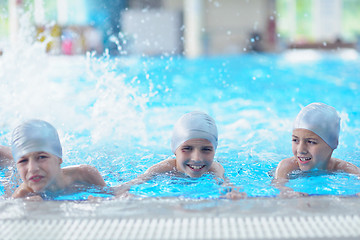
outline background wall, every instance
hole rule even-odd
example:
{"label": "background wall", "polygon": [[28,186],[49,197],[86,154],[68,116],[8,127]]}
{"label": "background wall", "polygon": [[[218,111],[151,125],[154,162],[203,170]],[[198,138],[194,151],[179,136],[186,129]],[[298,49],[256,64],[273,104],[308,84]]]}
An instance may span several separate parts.
{"label": "background wall", "polygon": [[[208,45],[206,51],[211,54],[222,54],[238,52],[242,52],[249,49],[249,44],[251,44],[251,35],[254,33],[258,33],[262,39],[264,50],[272,50],[272,47],[268,40],[268,30],[269,18],[275,11],[275,6],[271,3],[272,1],[253,0],[249,1],[243,0],[228,0],[226,1],[220,1],[220,3],[205,1],[206,5],[204,17],[205,33],[206,41],[208,41]],[[254,42],[260,39],[253,39]]]}
{"label": "background wall", "polygon": [[[186,36],[186,31],[191,28],[190,24],[200,24],[200,28],[190,31],[199,31],[199,34],[193,34],[194,37],[200,39],[193,39],[185,36],[183,44],[185,49],[187,49],[186,44],[193,41],[198,43],[198,49],[185,51],[185,54],[193,55],[188,51],[196,51],[196,55],[234,54],[252,51],[255,45],[256,50],[269,51],[274,51],[276,46],[274,40],[276,21],[275,15],[276,13],[274,0],[250,0],[231,0],[215,1],[193,0],[188,4],[183,0],[163,0],[162,2],[156,1],[149,7],[149,11],[156,9],[161,9],[167,11],[175,16],[173,18],[178,19],[180,13],[184,14],[183,21],[184,27],[176,29],[177,33],[173,33],[178,36],[182,36],[184,31]],[[130,9],[137,8],[142,15],[134,13],[132,21],[139,22],[142,17],[146,21],[149,14],[148,11],[142,11],[143,5],[137,1],[130,3]],[[145,36],[143,28],[124,27],[124,30],[127,35]],[[164,37],[168,35],[167,22],[163,22],[163,26],[158,27],[163,29],[163,33]],[[124,13],[123,25],[129,26],[129,13]],[[198,2],[197,6],[201,6],[201,10],[197,9],[187,9],[192,7],[197,8],[195,2]],[[186,22],[187,18],[192,18],[194,21]],[[147,28],[151,30],[154,26],[149,24]],[[143,42],[149,39],[142,39],[137,40]],[[150,42],[155,38],[150,35]],[[271,21],[275,25],[269,26]],[[157,30],[157,33],[161,35],[162,33]],[[199,23],[194,22],[199,20]]]}
{"label": "background wall", "polygon": [[[139,54],[157,55],[162,54],[182,54],[188,56],[235,54],[264,51],[270,52],[279,51],[294,47],[317,48],[327,47],[333,49],[344,47],[360,48],[360,27],[359,23],[360,9],[360,0],[200,0],[57,0],[0,0],[0,52],[10,44],[14,42],[13,37],[17,31],[21,31],[19,23],[24,14],[29,15],[28,24],[34,26],[33,38],[39,40],[47,42],[54,38],[47,49],[53,54],[83,54],[88,51],[96,50],[99,55],[107,50],[110,55]],[[159,14],[168,17],[163,19],[156,19]]]}

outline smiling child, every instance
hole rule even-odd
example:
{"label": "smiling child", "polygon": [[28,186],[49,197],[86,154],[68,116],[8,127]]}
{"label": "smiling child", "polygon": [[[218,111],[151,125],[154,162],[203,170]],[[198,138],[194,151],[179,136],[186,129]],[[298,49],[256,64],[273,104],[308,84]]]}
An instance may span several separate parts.
{"label": "smiling child", "polygon": [[292,141],[292,151],[294,156],[283,160],[278,165],[276,170],[274,183],[281,191],[280,195],[285,196],[299,196],[308,195],[305,193],[294,192],[291,188],[285,186],[285,184],[288,180],[289,174],[296,170],[305,171],[309,171],[315,169],[324,170],[332,172],[338,171],[342,171],[360,176],[360,169],[354,165],[345,161],[332,157],[333,150],[337,149],[340,129],[340,118],[335,108],[322,103],[312,103],[301,110],[296,118],[293,126]]}
{"label": "smiling child", "polygon": [[[171,147],[172,151],[175,155],[175,158],[164,160],[150,167],[146,172],[135,179],[116,188],[117,195],[120,195],[129,190],[131,186],[143,183],[151,179],[158,174],[170,172],[177,174],[181,174],[193,178],[198,178],[207,173],[213,174],[216,177],[222,179],[226,184],[228,181],[224,175],[224,167],[219,163],[214,161],[215,152],[218,144],[218,134],[216,124],[213,118],[202,112],[194,111],[183,115],[174,125],[171,142]],[[247,195],[234,190],[234,191],[229,192],[227,197],[235,199],[244,197]]]}

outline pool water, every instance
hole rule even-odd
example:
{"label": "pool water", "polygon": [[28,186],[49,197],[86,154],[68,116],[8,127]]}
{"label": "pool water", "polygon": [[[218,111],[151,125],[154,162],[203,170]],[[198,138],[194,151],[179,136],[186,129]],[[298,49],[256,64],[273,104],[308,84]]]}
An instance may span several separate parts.
{"label": "pool water", "polygon": [[[195,110],[207,112],[217,122],[219,134],[219,145],[214,159],[223,165],[230,181],[251,197],[274,197],[280,192],[271,185],[272,173],[281,159],[291,156],[291,128],[293,120],[301,108],[312,102],[323,102],[335,107],[342,117],[339,148],[334,151],[333,156],[360,166],[359,138],[360,124],[359,88],[360,58],[357,52],[350,50],[327,52],[305,51],[290,51],[279,54],[254,54],[186,59],[182,57],[125,57],[113,58],[106,55],[98,57],[92,55],[71,57],[45,55],[37,44],[26,47],[22,46],[13,51],[6,52],[0,59],[0,112],[2,119],[0,130],[0,144],[9,146],[11,130],[20,122],[30,118],[39,118],[49,121],[58,129],[64,152],[63,166],[78,164],[90,164],[96,166],[109,186],[115,186],[133,179],[155,163],[173,156],[170,149],[170,141],[173,124],[184,113]],[[131,189],[131,193],[139,197],[219,198],[226,190],[210,174],[197,179],[166,174]],[[343,173],[320,173],[316,171],[304,175],[300,174],[289,181],[288,185],[296,190],[316,195],[353,195],[360,191],[360,182],[356,177]],[[83,193],[69,196],[70,199],[86,199],[88,195],[99,194],[94,190],[87,190]]]}

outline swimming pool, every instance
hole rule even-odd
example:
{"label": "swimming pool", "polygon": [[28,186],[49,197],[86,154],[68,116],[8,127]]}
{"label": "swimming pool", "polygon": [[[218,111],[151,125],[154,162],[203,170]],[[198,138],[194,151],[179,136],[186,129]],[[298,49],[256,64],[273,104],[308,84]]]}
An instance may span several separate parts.
{"label": "swimming pool", "polygon": [[[360,166],[358,136],[360,124],[359,94],[360,58],[357,52],[350,50],[330,52],[302,51],[292,51],[281,54],[271,54],[210,57],[190,60],[179,57],[139,58],[135,57],[111,58],[107,56],[68,57],[50,56],[41,53],[40,46],[33,45],[26,49],[22,48],[4,54],[0,59],[1,97],[1,144],[8,145],[12,128],[24,119],[37,118],[49,121],[58,129],[64,150],[64,166],[83,163],[96,166],[109,186],[114,186],[135,178],[153,164],[171,156],[170,141],[172,126],[183,113],[195,110],[205,111],[217,121],[219,133],[219,146],[215,157],[225,168],[227,177],[249,195],[250,199],[235,203],[218,199],[222,190],[208,175],[198,179],[180,179],[173,176],[160,176],[155,180],[132,189],[139,197],[132,200],[119,200],[100,203],[50,202],[43,205],[18,201],[2,200],[2,209],[8,209],[1,214],[1,219],[48,218],[50,213],[68,218],[92,218],[142,216],[150,217],[154,214],[169,217],[177,215],[195,217],[206,213],[208,217],[215,216],[261,216],[299,214],[308,215],[323,203],[330,208],[332,214],[358,215],[350,210],[360,205],[358,198],[348,198],[360,191],[360,183],[356,178],[343,173],[320,175],[316,173],[290,180],[289,186],[297,190],[320,196],[299,200],[282,200],[274,198],[279,192],[271,186],[271,172],[280,160],[291,155],[291,123],[301,107],[313,102],[323,102],[336,107],[342,118],[340,145],[333,155]],[[85,199],[87,194],[69,198]],[[345,211],[340,207],[335,205],[340,202],[344,205]],[[294,211],[282,211],[284,206]],[[326,213],[321,207],[320,214]]]}

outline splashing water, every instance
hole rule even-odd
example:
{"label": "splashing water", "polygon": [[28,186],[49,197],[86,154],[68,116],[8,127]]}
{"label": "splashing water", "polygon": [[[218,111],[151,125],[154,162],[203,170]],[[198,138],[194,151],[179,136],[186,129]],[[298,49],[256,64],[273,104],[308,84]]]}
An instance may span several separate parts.
{"label": "splashing water", "polygon": [[[45,53],[45,43],[29,41],[24,39],[6,49],[0,60],[0,113],[2,117],[0,132],[1,145],[8,145],[11,131],[19,122],[31,118],[49,120],[58,130],[64,150],[64,166],[83,163],[97,166],[108,185],[113,186],[132,179],[152,165],[171,156],[170,141],[172,126],[181,115],[192,110],[203,110],[215,118],[219,131],[219,147],[215,158],[225,167],[226,174],[235,185],[239,186],[251,196],[274,196],[277,192],[270,184],[272,178],[269,174],[281,159],[291,156],[291,124],[301,107],[313,102],[324,102],[335,107],[342,115],[342,127],[339,148],[334,152],[334,156],[359,165],[359,122],[360,108],[354,103],[359,102],[358,79],[360,58],[356,52],[312,53],[303,55],[301,51],[274,55],[270,54],[256,55],[224,56],[188,60],[178,56],[149,58],[122,57],[114,58],[105,53],[101,58],[89,53],[85,56],[53,56]],[[321,178],[315,183],[325,191],[313,189],[313,177],[309,188],[309,178],[299,179],[291,183],[296,188],[313,193],[330,194],[352,194],[360,189],[356,180],[348,176],[355,188],[347,192],[345,185],[329,183]],[[133,190],[143,196],[168,195],[163,191],[169,191],[170,196],[179,196],[178,182],[171,178],[173,189],[168,189],[172,184],[162,178]],[[203,184],[210,179],[206,177],[189,182],[183,190],[185,196],[191,196],[195,187],[201,188],[199,197],[205,196],[201,190],[212,189],[208,196],[218,196],[219,192],[211,185]],[[335,182],[343,183],[344,175],[332,176]]]}

